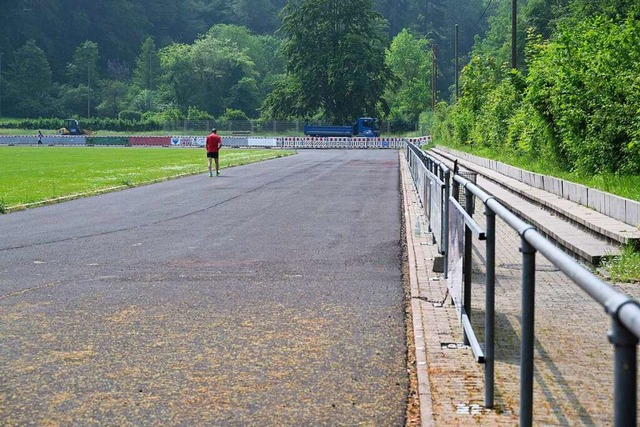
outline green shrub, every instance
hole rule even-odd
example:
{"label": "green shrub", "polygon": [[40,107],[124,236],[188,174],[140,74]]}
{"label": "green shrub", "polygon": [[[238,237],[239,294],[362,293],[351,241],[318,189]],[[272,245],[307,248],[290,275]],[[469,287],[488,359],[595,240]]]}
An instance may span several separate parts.
{"label": "green shrub", "polygon": [[187,119],[189,120],[196,121],[213,120],[214,118],[212,115],[204,111],[202,111],[193,106],[189,106],[187,115]]}
{"label": "green shrub", "polygon": [[142,113],[138,111],[128,110],[124,110],[119,113],[118,114],[118,119],[123,120],[127,120],[136,122],[140,122],[142,119]]}
{"label": "green shrub", "polygon": [[228,121],[248,121],[249,119],[247,115],[242,111],[240,110],[227,108],[224,113],[220,118],[220,120],[225,122]]}
{"label": "green shrub", "polygon": [[640,21],[630,18],[621,23],[601,16],[578,21],[568,20],[560,26],[557,37],[549,43],[539,42],[537,48],[538,53],[532,59],[527,80],[529,87],[526,99],[549,124],[553,134],[554,151],[568,170],[576,170],[585,173],[613,172],[640,173],[640,154],[637,148],[640,104],[640,49]]}

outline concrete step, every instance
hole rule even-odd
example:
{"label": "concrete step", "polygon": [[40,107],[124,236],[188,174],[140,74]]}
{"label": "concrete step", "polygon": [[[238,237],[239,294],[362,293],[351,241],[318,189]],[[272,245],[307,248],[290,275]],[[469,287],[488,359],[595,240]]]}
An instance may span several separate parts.
{"label": "concrete step", "polygon": [[[606,239],[623,244],[640,244],[640,229],[605,215],[587,207],[534,187],[530,186],[496,171],[465,160],[458,160],[458,164],[469,170],[476,172],[517,194],[528,199],[545,208],[553,211],[557,214]],[[441,157],[452,161],[452,154],[436,149],[431,149],[430,152]]]}
{"label": "concrete step", "polygon": [[[559,199],[558,196],[548,194],[538,194],[534,197],[529,197],[528,190],[533,190],[537,193],[542,192],[496,172],[459,159],[458,164],[462,168],[478,173],[477,185],[495,197],[515,214],[525,221],[536,227],[539,231],[554,241],[567,252],[593,265],[599,265],[602,260],[621,254],[621,243],[591,229],[572,219],[570,215],[563,215],[554,209],[549,209],[549,205],[555,205],[553,198]],[[452,167],[452,160],[449,154],[444,155],[436,150],[429,150],[430,154]],[[570,207],[575,209],[575,206],[568,206],[569,201],[560,198],[558,205]],[[539,202],[544,199],[546,203]]]}

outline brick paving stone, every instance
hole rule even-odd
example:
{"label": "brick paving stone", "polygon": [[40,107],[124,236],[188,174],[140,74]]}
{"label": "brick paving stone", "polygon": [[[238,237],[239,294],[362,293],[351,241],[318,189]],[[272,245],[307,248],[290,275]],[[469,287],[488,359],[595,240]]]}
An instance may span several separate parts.
{"label": "brick paving stone", "polygon": [[[495,404],[492,410],[484,408],[484,364],[477,364],[469,347],[450,349],[442,347],[448,343],[463,343],[459,319],[449,297],[442,307],[429,301],[441,301],[446,292],[446,281],[441,274],[431,272],[437,251],[426,223],[416,229],[416,221],[424,221],[405,160],[401,152],[405,200],[411,200],[412,210],[405,216],[411,230],[421,230],[410,249],[420,261],[417,271],[418,294],[411,297],[419,299],[420,312],[412,314],[419,317],[423,325],[431,408],[434,425],[517,425],[519,421],[521,300],[521,266],[520,239],[516,232],[500,219],[496,218],[496,319]],[[613,425],[613,349],[607,338],[610,320],[604,309],[541,255],[536,255],[536,277],[534,402],[533,417],[534,425]],[[479,341],[484,343],[484,242],[474,241],[472,300],[471,319]],[[618,284],[617,288],[637,299],[640,295],[640,285]],[[484,228],[483,206],[477,206],[473,218]]]}

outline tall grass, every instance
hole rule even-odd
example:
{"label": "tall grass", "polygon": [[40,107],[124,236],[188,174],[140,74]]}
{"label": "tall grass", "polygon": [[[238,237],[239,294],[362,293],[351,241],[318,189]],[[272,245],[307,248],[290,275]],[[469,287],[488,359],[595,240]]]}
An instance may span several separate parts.
{"label": "tall grass", "polygon": [[640,282],[640,253],[630,245],[625,247],[621,255],[605,262],[603,266],[607,271],[613,281],[620,282]]}

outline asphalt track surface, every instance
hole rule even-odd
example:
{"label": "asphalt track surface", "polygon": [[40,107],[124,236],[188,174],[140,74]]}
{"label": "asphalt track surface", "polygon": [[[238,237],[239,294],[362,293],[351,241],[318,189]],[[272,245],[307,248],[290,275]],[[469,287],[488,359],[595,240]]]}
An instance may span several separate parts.
{"label": "asphalt track surface", "polygon": [[391,150],[313,150],[266,162],[222,170],[222,176],[211,178],[204,174],[0,216],[0,425],[403,425],[408,388],[403,300],[398,152]]}

